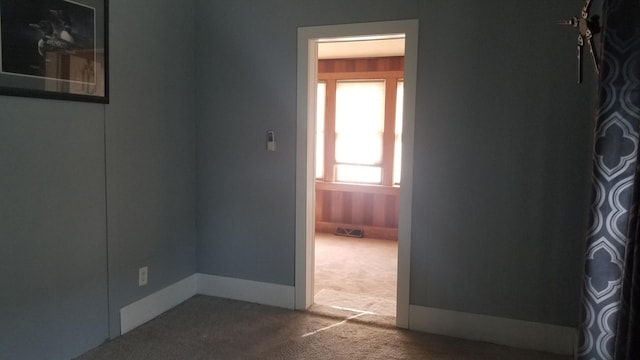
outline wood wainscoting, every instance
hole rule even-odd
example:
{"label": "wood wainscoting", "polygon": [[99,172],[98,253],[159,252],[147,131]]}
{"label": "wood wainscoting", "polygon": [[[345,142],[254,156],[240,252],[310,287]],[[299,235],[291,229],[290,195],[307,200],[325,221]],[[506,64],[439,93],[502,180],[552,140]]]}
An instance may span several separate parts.
{"label": "wood wainscoting", "polygon": [[399,207],[399,187],[393,186],[368,185],[337,183],[316,181],[315,223],[316,231],[324,233],[335,233],[338,227],[363,229],[365,237],[397,240]]}

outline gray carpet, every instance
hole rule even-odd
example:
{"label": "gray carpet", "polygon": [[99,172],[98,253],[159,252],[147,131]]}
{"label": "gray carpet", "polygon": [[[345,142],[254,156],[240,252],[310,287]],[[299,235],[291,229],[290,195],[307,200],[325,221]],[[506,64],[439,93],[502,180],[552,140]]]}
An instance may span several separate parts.
{"label": "gray carpet", "polygon": [[325,306],[314,306],[310,312],[293,311],[255,304],[204,296],[196,296],[142,326],[79,357],[79,360],[105,360],[226,359],[493,359],[516,359],[520,360],[549,359],[567,360],[571,358],[484,343],[469,341],[397,329],[392,326],[385,326],[372,315],[340,310]]}
{"label": "gray carpet", "polygon": [[315,279],[314,288],[315,294],[314,301],[318,304],[338,306],[373,312],[377,314],[395,317],[396,311],[397,265],[397,242],[392,240],[365,238],[353,238],[328,234],[316,233],[315,240]]}

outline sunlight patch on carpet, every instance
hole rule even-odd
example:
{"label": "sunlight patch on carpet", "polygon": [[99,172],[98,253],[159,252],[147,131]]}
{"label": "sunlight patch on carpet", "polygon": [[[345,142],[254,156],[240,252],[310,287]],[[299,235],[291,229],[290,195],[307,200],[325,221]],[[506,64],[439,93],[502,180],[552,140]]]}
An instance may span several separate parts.
{"label": "sunlight patch on carpet", "polygon": [[[365,312],[360,312],[347,318],[346,319],[335,324],[330,325],[314,331],[305,334],[300,337],[304,337],[302,338],[309,336],[314,335],[320,332],[328,330],[335,327],[343,325],[348,322],[348,321],[359,317],[364,315],[373,314],[370,312],[363,311]],[[333,307],[342,310],[346,310],[346,309],[338,307]],[[349,309],[349,311],[359,311],[357,310]]]}
{"label": "sunlight patch on carpet", "polygon": [[364,312],[371,314],[396,317],[396,301],[389,299],[367,296],[329,289],[322,289],[315,295],[314,299],[315,303],[336,308],[342,308],[345,310]]}

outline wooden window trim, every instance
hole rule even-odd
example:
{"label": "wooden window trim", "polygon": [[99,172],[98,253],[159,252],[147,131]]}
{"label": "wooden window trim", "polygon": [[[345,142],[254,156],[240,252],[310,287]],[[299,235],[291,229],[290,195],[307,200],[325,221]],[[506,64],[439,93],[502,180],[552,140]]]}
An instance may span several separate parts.
{"label": "wooden window trim", "polygon": [[335,126],[336,104],[336,85],[337,81],[334,79],[325,79],[326,86],[325,111],[324,142],[324,176],[323,180],[328,181],[335,181],[335,151],[336,131]]}
{"label": "wooden window trim", "polygon": [[392,195],[399,196],[399,186],[389,186],[377,185],[361,184],[353,183],[331,182],[316,180],[316,189],[319,190],[338,191],[347,192],[358,192],[372,194],[388,195]]}
{"label": "wooden window trim", "polygon": [[389,71],[365,71],[343,72],[324,72],[318,73],[318,82],[326,83],[324,147],[324,177],[318,180],[325,182],[335,182],[335,143],[336,85],[337,81],[360,80],[385,80],[385,113],[383,143],[383,156],[381,165],[382,171],[382,178],[380,184],[367,185],[354,183],[355,186],[394,187],[393,181],[395,132],[395,123],[397,88],[397,82],[404,79],[404,71],[397,70]]}
{"label": "wooden window trim", "polygon": [[377,80],[389,78],[404,78],[404,71],[369,71],[367,72],[342,72],[322,73],[318,73],[318,79],[319,81],[331,79],[340,80]]}

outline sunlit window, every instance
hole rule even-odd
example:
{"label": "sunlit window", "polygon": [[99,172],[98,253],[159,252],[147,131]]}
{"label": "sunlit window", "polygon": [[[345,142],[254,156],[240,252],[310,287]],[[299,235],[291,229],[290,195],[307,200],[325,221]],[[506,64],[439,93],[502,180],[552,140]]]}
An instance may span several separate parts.
{"label": "sunlit window", "polygon": [[336,164],[336,174],[339,182],[349,182],[372,183],[379,183],[382,176],[382,171],[381,167],[372,166],[352,165]]}
{"label": "sunlit window", "polygon": [[324,177],[324,136],[325,116],[326,94],[326,83],[322,82],[319,82],[317,88],[317,101],[316,124],[316,178],[320,179]]}
{"label": "sunlit window", "polygon": [[385,101],[385,80],[368,80],[366,81],[337,81],[336,86],[336,115],[335,124],[336,132],[335,149],[336,171],[336,180],[347,182],[382,183],[382,172],[381,168],[383,144]]}
{"label": "sunlit window", "polygon": [[400,185],[402,136],[403,96],[404,91],[402,64],[396,59],[391,58],[375,62],[349,59],[345,60],[328,60],[319,64],[317,88],[316,137],[316,179],[320,181],[389,186]]}
{"label": "sunlit window", "polygon": [[402,140],[403,114],[403,98],[404,92],[403,81],[399,80],[397,83],[397,95],[396,100],[395,123],[395,133],[394,154],[393,183],[397,185],[400,183],[401,173],[401,162]]}

